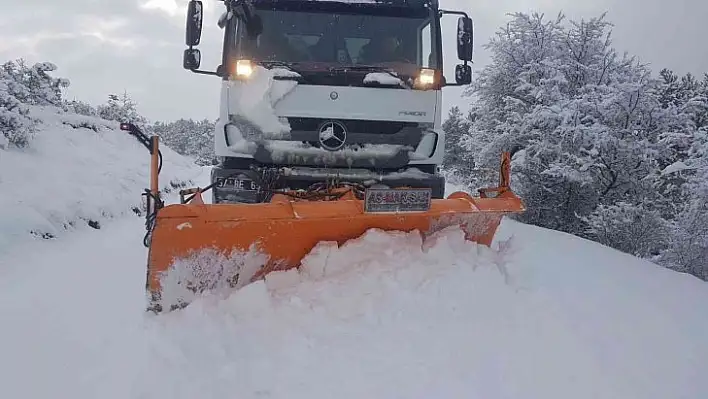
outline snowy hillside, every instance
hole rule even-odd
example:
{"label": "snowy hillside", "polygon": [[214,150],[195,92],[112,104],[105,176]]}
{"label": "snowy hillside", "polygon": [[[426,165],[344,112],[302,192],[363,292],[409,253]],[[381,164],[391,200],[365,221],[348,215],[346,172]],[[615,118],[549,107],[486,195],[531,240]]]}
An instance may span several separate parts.
{"label": "snowy hillside", "polygon": [[[373,232],[338,249],[324,246],[312,252],[301,272],[277,273],[226,298],[206,297],[183,310],[159,316],[145,313],[144,289],[146,250],[142,245],[143,219],[128,214],[98,230],[87,229],[49,241],[28,242],[0,255],[0,354],[0,385],[7,397],[50,398],[59,396],[77,399],[102,398],[394,398],[573,399],[592,398],[652,399],[708,397],[708,388],[701,377],[708,366],[708,318],[701,304],[708,303],[708,283],[571,236],[505,220],[494,250],[464,242],[460,231],[452,229],[423,245],[415,235]],[[147,178],[138,166],[134,183],[116,168],[109,173],[95,168],[95,176],[116,175],[138,192]],[[135,164],[143,163],[140,149],[116,138],[112,143],[135,155]],[[103,184],[100,196],[121,196],[117,186]]]}
{"label": "snowy hillside", "polygon": [[[66,231],[87,226],[100,227],[108,219],[129,214],[141,208],[141,191],[148,186],[150,153],[133,138],[118,129],[118,122],[65,112],[53,106],[30,106],[29,118],[38,119],[37,131],[27,148],[6,147],[0,150],[0,190],[0,253],[7,251],[10,246],[31,236],[49,238],[59,237]],[[202,172],[193,161],[163,147],[164,166],[161,175],[162,188],[172,189],[188,183]]]}

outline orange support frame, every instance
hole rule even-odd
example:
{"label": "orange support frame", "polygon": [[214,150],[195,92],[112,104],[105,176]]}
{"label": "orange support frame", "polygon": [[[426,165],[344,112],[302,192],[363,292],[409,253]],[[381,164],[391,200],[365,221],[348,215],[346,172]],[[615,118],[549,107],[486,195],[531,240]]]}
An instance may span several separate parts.
{"label": "orange support frame", "polygon": [[499,195],[511,190],[510,185],[511,154],[507,152],[502,153],[499,175],[499,186],[495,188],[483,188],[478,190],[482,198],[490,198],[490,193],[496,193]]}
{"label": "orange support frame", "polygon": [[155,198],[159,198],[159,136],[152,136],[151,139],[152,149],[151,158],[150,181],[150,189]]}

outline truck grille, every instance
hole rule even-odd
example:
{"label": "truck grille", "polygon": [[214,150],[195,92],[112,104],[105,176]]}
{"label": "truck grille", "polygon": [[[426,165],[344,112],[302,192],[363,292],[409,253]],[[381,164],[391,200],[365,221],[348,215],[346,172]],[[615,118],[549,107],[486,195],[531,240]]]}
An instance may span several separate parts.
{"label": "truck grille", "polygon": [[[357,120],[346,120],[336,120],[345,125],[349,133],[377,134],[390,135],[398,133],[403,129],[407,127],[417,128],[420,124],[411,122],[383,121]],[[320,126],[328,119],[312,118],[288,118],[292,131],[318,131]]]}

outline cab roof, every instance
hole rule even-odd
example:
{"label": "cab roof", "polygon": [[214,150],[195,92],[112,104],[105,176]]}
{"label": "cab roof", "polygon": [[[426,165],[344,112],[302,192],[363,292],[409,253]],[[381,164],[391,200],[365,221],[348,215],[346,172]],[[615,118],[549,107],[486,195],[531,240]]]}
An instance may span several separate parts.
{"label": "cab roof", "polygon": [[298,3],[328,3],[354,5],[361,5],[374,6],[378,5],[390,7],[401,7],[422,8],[428,5],[437,7],[438,0],[252,0],[253,4],[261,5],[266,4],[283,4],[294,5]]}

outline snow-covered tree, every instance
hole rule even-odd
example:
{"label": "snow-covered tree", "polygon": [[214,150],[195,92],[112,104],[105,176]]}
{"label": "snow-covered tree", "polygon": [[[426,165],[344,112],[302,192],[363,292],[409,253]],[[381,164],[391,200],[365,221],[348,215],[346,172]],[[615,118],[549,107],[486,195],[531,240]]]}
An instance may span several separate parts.
{"label": "snow-covered tree", "polygon": [[170,123],[158,122],[151,126],[151,130],[160,137],[163,143],[178,153],[196,158],[196,163],[202,165],[211,165],[215,159],[213,142],[214,138],[214,123],[206,119],[199,121],[181,119]]}
{"label": "snow-covered tree", "polygon": [[0,68],[0,150],[5,149],[12,146],[21,148],[27,146],[35,130],[35,122],[28,116],[29,110],[27,105],[22,103],[14,96],[12,86],[14,83],[5,71]]}
{"label": "snow-covered tree", "polygon": [[36,121],[29,116],[29,105],[35,103],[32,91],[28,84],[28,71],[33,70],[25,65],[23,60],[5,62],[0,68],[0,149],[5,149],[11,146],[21,148],[28,146],[36,130]]}
{"label": "snow-covered tree", "polygon": [[62,90],[68,87],[70,83],[67,79],[52,77],[49,73],[57,70],[57,66],[50,62],[42,62],[29,66],[21,59],[14,61],[6,62],[2,67],[7,77],[11,80],[10,89],[13,95],[21,102],[25,104],[44,106],[49,105],[59,106],[62,102]]}
{"label": "snow-covered tree", "polygon": [[[671,194],[667,201],[671,203],[676,211],[676,215],[673,220],[668,248],[659,258],[660,263],[665,264],[670,268],[695,275],[708,281],[708,74],[697,87],[693,85],[684,86],[685,92],[674,105],[682,110],[691,121],[691,130],[682,136],[674,137],[669,143],[676,149],[671,154],[675,156],[667,161],[671,164],[662,170],[662,177],[667,181],[665,190]],[[682,81],[690,82],[690,78]]]}
{"label": "snow-covered tree", "polygon": [[454,106],[450,110],[447,118],[441,127],[445,133],[445,155],[443,161],[443,167],[455,175],[461,174],[469,176],[472,167],[471,163],[472,161],[470,154],[464,146],[463,138],[469,134],[470,124],[469,116],[465,117],[458,106]]}
{"label": "snow-covered tree", "polygon": [[610,23],[605,20],[605,16],[567,23],[562,13],[550,20],[539,14],[515,13],[486,46],[492,54],[492,62],[478,73],[476,81],[465,94],[474,98],[471,109],[472,123],[464,143],[476,163],[474,173],[480,185],[494,184],[500,152],[513,151],[513,184],[529,208],[519,219],[526,222],[587,237],[636,255],[654,259],[672,246],[670,232],[679,213],[688,212],[679,196],[685,197],[685,184],[699,185],[693,180],[666,173],[666,167],[676,168],[690,159],[695,163],[698,152],[693,144],[707,117],[702,83],[690,77],[678,78],[665,70],[657,80],[648,68],[627,54],[620,54],[612,47]]}
{"label": "snow-covered tree", "polygon": [[65,101],[64,107],[63,107],[65,111],[82,115],[95,117],[99,115],[96,107],[82,101],[80,101],[75,99],[70,101]]}
{"label": "snow-covered tree", "polygon": [[147,123],[147,119],[140,114],[137,110],[137,105],[134,100],[133,101],[126,91],[121,95],[113,94],[109,94],[107,103],[98,106],[97,109],[98,116],[104,119],[121,122],[129,122],[138,125],[143,125]]}

